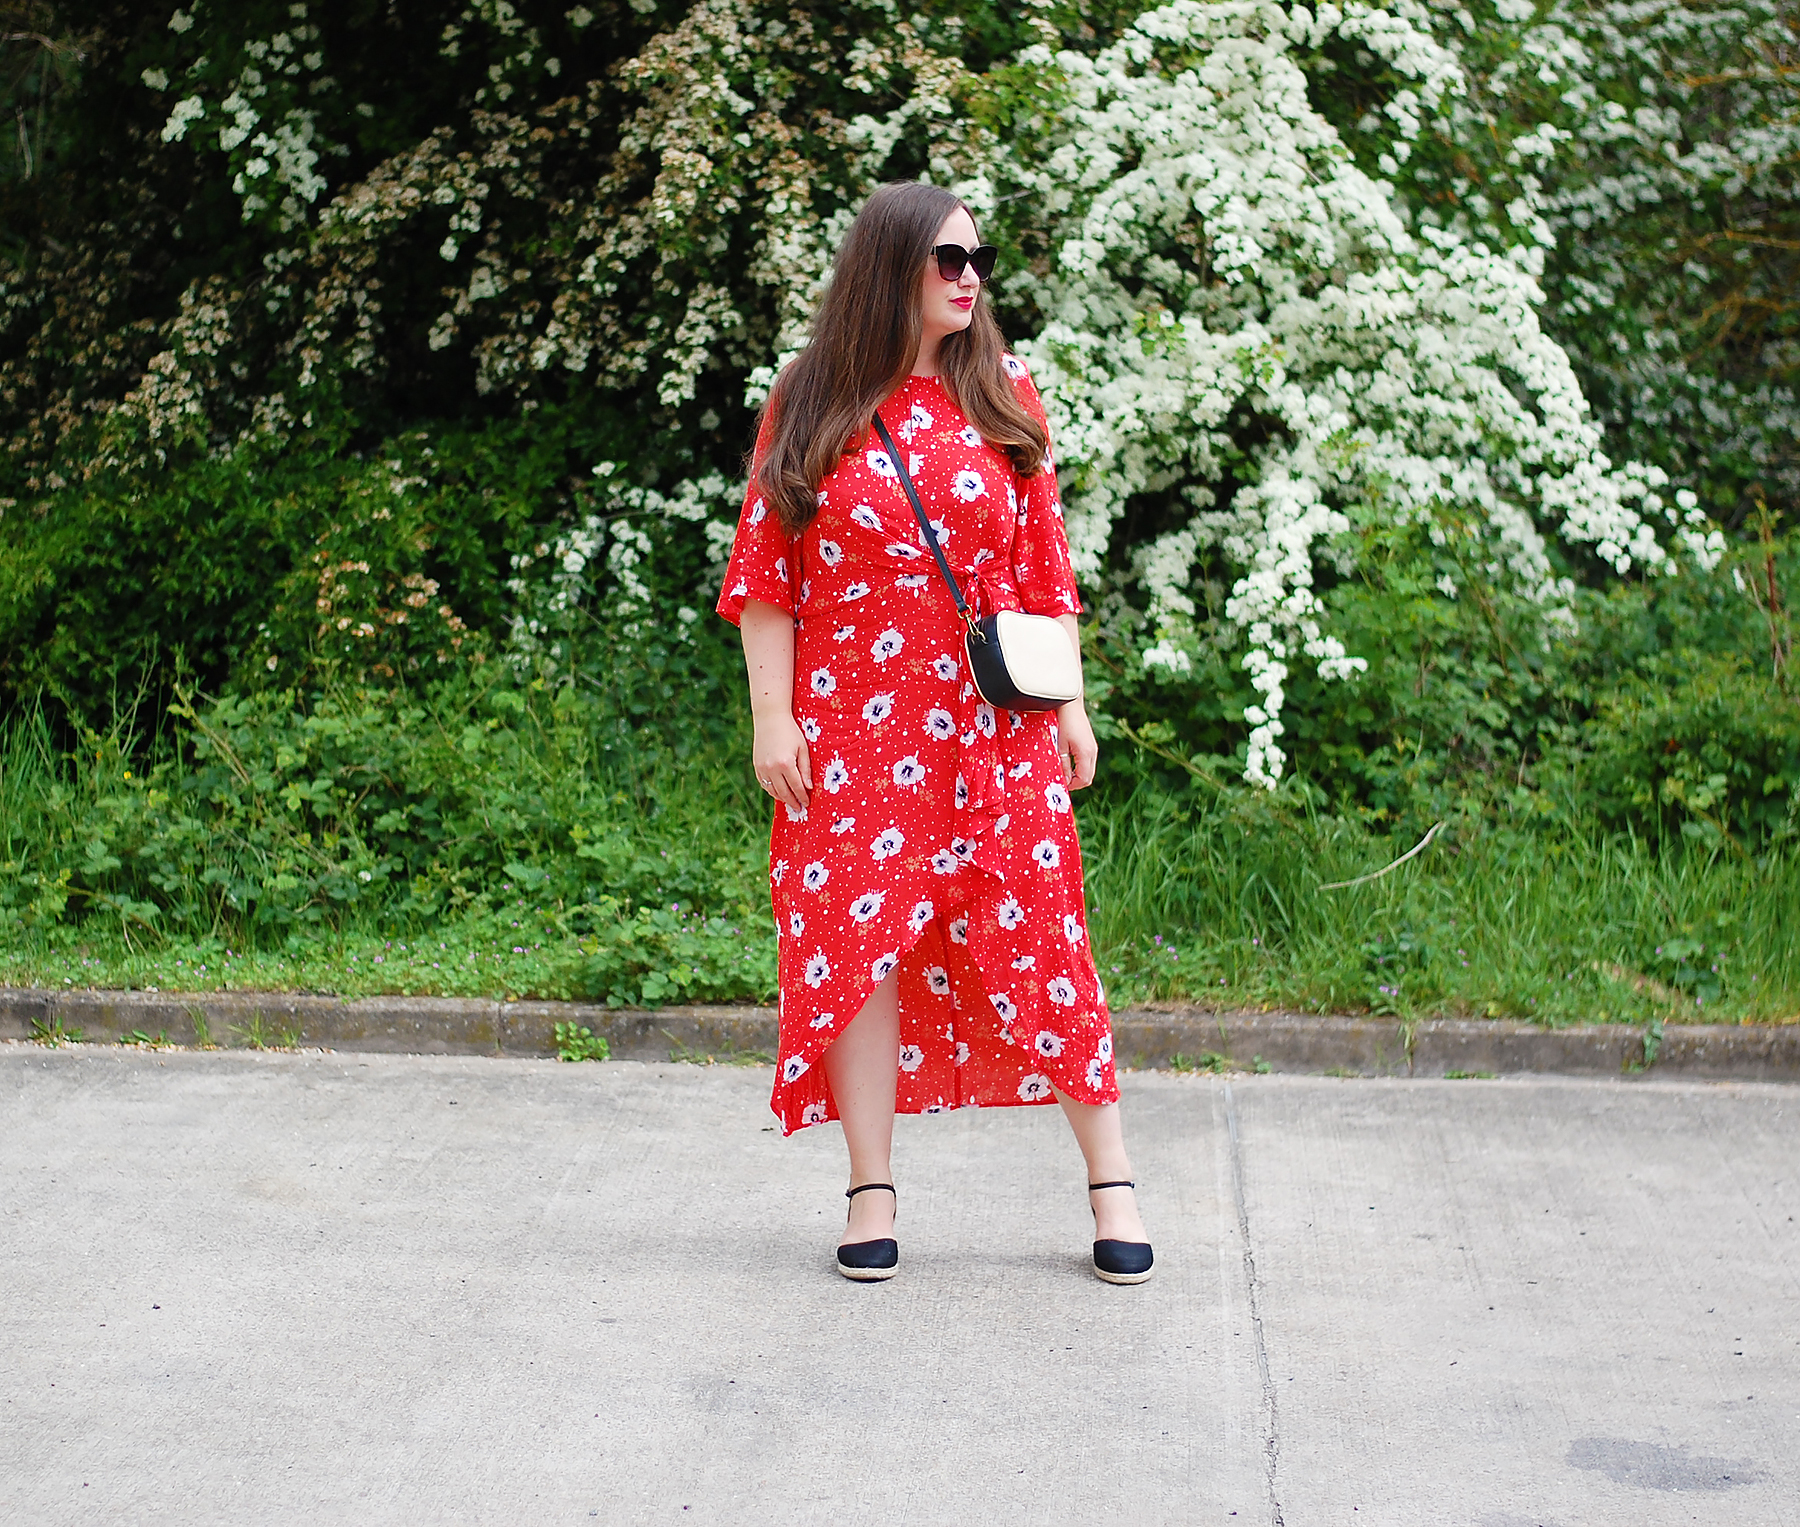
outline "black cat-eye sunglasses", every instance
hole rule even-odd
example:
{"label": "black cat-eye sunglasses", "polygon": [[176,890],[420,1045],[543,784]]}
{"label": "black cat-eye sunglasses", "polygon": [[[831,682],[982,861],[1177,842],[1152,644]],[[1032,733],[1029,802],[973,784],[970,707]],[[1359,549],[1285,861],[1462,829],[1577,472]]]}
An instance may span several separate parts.
{"label": "black cat-eye sunglasses", "polygon": [[936,245],[933,252],[941,278],[950,282],[960,281],[966,266],[972,267],[980,281],[985,284],[993,274],[998,252],[996,247],[983,244],[971,251],[958,244]]}

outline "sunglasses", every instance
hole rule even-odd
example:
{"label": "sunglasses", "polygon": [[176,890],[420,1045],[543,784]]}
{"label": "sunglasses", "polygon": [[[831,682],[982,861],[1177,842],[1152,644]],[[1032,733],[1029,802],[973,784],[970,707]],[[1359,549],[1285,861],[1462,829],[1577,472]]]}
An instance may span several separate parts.
{"label": "sunglasses", "polygon": [[933,251],[940,277],[949,282],[959,281],[966,267],[972,267],[979,281],[985,284],[993,274],[998,252],[995,246],[983,244],[970,251],[955,243],[936,246]]}

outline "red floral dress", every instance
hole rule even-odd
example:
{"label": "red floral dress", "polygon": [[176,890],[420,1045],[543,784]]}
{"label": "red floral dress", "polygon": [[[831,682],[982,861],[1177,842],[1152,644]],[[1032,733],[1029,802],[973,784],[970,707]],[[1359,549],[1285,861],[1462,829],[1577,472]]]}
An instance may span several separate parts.
{"label": "red floral dress", "polygon": [[[771,1106],[787,1133],[837,1116],[820,1058],[880,982],[897,969],[900,1012],[897,1106],[902,1113],[1052,1102],[1053,1087],[1084,1103],[1117,1100],[1109,1015],[1089,947],[1077,835],[1052,713],[998,712],[980,699],[965,668],[961,622],[888,457],[871,431],[824,482],[817,518],[794,540],[754,492],[746,496],[717,612],[737,624],[747,599],[766,600],[796,617],[795,717],[809,745],[814,785],[806,811],[776,805],[769,873],[779,938],[779,1059]],[[880,409],[966,595],[981,614],[1005,608],[1054,615],[1079,610],[1053,466],[1026,480],[970,426],[939,379],[911,377]],[[1021,399],[1040,422],[1044,412],[1024,365],[1005,357]]]}

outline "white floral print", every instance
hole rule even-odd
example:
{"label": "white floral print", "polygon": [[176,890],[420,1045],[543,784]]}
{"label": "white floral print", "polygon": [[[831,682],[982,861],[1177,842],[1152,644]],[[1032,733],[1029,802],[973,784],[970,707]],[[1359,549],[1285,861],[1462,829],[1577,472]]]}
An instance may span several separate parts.
{"label": "white floral print", "polygon": [[[773,1104],[788,1131],[836,1117],[819,1054],[882,981],[896,982],[907,1054],[895,1077],[901,1111],[1051,1102],[1057,1091],[1093,1104],[1117,1098],[1104,999],[1085,932],[1077,828],[1056,751],[1054,713],[999,712],[975,692],[962,657],[963,631],[888,458],[860,440],[819,487],[819,515],[800,536],[789,537],[774,514],[745,502],[718,608],[735,620],[748,598],[770,601],[795,617],[796,721],[812,753],[821,805],[811,821],[784,808],[772,811],[770,886],[780,933],[779,1042]],[[954,573],[982,609],[1079,610],[1051,478],[1021,479],[1005,454],[984,443],[936,378],[910,378],[882,412],[889,421],[906,420],[906,460]],[[1042,416],[1024,368],[1011,366],[1022,404]]]}

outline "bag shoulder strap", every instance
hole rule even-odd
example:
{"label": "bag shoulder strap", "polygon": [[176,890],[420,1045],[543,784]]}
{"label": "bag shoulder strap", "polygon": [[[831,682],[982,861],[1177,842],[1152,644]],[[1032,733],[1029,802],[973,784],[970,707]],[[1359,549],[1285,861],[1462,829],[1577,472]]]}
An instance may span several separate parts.
{"label": "bag shoulder strap", "polygon": [[942,575],[952,594],[958,612],[972,632],[978,629],[962,592],[942,551],[934,529],[922,504],[898,448],[877,411],[873,423],[914,512],[924,539],[935,559]]}

